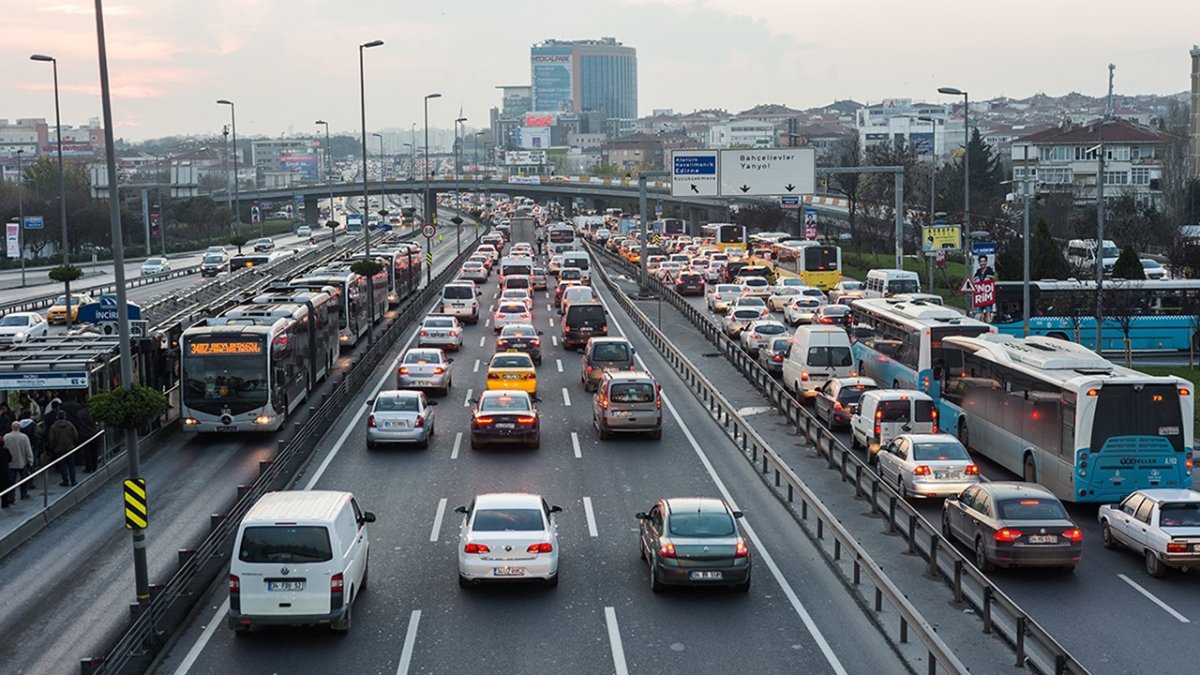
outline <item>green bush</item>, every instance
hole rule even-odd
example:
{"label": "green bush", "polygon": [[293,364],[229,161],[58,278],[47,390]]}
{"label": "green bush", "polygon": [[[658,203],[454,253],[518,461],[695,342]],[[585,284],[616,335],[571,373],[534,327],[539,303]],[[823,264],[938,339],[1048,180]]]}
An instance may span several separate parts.
{"label": "green bush", "polygon": [[351,263],[351,271],[365,277],[372,277],[382,271],[384,267],[382,263],[376,260],[370,259],[361,259]]}
{"label": "green bush", "polygon": [[76,280],[82,277],[84,273],[82,269],[73,265],[60,265],[51,269],[48,274],[50,279],[61,283],[68,283]]}
{"label": "green bush", "polygon": [[136,384],[129,389],[122,388],[93,395],[88,401],[88,409],[92,418],[110,427],[125,429],[135,429],[145,425],[164,413],[169,407],[169,402],[166,396],[156,389],[142,385]]}

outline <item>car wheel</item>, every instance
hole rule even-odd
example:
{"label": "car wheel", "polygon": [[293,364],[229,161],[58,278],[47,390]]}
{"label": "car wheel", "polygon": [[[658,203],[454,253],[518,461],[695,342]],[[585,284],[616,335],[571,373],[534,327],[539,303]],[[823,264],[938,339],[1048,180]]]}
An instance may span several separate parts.
{"label": "car wheel", "polygon": [[352,623],[352,616],[353,598],[349,604],[348,604],[344,613],[340,620],[331,623],[330,627],[333,632],[340,634],[347,634],[350,630]]}
{"label": "car wheel", "polygon": [[660,428],[651,432],[649,435],[652,440],[662,440],[662,429]]}
{"label": "car wheel", "polygon": [[549,578],[543,581],[546,587],[554,588],[558,586],[558,573]]}
{"label": "car wheel", "polygon": [[1147,550],[1145,553],[1145,565],[1146,571],[1152,578],[1163,578],[1166,574],[1166,567],[1155,552]]}
{"label": "car wheel", "polygon": [[984,572],[990,572],[995,570],[995,565],[988,560],[985,547],[984,542],[982,537],[976,537],[974,548],[975,558],[975,563],[977,568]]}
{"label": "car wheel", "polygon": [[605,429],[601,426],[597,426],[598,434],[600,440],[607,440],[611,438],[611,432]]}
{"label": "car wheel", "polygon": [[376,444],[374,441],[368,440],[367,439],[366,445],[367,449],[372,450],[376,448]]}
{"label": "car wheel", "polygon": [[1076,566],[1072,565],[1068,565],[1070,566],[1065,566],[1059,569],[1064,574],[1072,574],[1075,572]]}
{"label": "car wheel", "polygon": [[468,588],[472,585],[472,581],[460,574],[458,576],[458,583],[460,588]]}
{"label": "car wheel", "polygon": [[639,547],[639,556],[642,561],[646,561],[647,557],[645,547],[639,536],[638,549]]}
{"label": "car wheel", "polygon": [[1112,533],[1109,523],[1105,520],[1102,524],[1102,542],[1105,548],[1113,549],[1118,547],[1118,543]]}
{"label": "car wheel", "polygon": [[244,625],[239,624],[234,627],[234,632],[236,636],[247,636],[251,634],[252,630],[250,626]]}
{"label": "car wheel", "polygon": [[658,593],[665,590],[665,586],[658,578],[656,570],[656,563],[652,557],[649,562],[650,564],[650,585],[652,592]]}
{"label": "car wheel", "polygon": [[751,586],[751,580],[749,576],[745,581],[734,585],[733,588],[735,591],[744,593],[749,591]]}
{"label": "car wheel", "polygon": [[535,449],[535,450],[540,448],[540,435],[528,444],[531,449]]}
{"label": "car wheel", "polygon": [[953,535],[950,523],[949,512],[943,511],[941,519],[941,531],[944,537],[949,541],[953,541]]}
{"label": "car wheel", "polygon": [[863,448],[863,445],[859,442],[857,437],[852,430],[850,434],[851,448],[853,450],[858,450]]}
{"label": "car wheel", "polygon": [[478,450],[483,446],[480,442],[473,437],[471,440],[471,450]]}
{"label": "car wheel", "polygon": [[903,476],[897,475],[897,484],[896,489],[902,498],[907,499],[908,495],[906,487],[903,480]]}
{"label": "car wheel", "polygon": [[418,449],[427,449],[429,446],[429,439],[428,435],[418,443]]}
{"label": "car wheel", "polygon": [[959,424],[958,435],[959,440],[963,447],[969,451],[971,450],[969,428],[966,420],[962,419]]}

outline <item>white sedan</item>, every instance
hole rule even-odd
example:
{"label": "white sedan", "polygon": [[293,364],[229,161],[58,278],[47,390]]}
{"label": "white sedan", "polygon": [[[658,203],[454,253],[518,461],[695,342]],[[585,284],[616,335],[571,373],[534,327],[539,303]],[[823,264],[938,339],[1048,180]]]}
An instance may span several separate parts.
{"label": "white sedan", "polygon": [[48,323],[40,314],[33,312],[14,312],[0,318],[0,344],[19,344],[40,337],[46,337],[48,333]]}
{"label": "white sedan", "polygon": [[767,300],[768,306],[772,311],[783,311],[789,303],[801,296],[801,288],[794,286],[784,286],[776,285]]}
{"label": "white sedan", "polygon": [[813,297],[800,296],[786,306],[784,313],[785,321],[794,326],[802,323],[811,324],[814,320],[817,311],[823,303]]}
{"label": "white sedan", "polygon": [[741,277],[740,280],[734,282],[742,284],[742,292],[744,296],[767,298],[771,295],[772,288],[765,278],[754,276],[748,277]]}
{"label": "white sedan", "polygon": [[555,514],[563,510],[558,506],[551,506],[539,495],[524,493],[491,493],[477,496],[469,505],[456,507],[455,512],[463,515],[459,536],[458,555],[459,585],[465,587],[483,582],[519,579],[538,580],[553,588],[558,583],[559,552]]}
{"label": "white sedan", "polygon": [[507,301],[499,303],[493,315],[492,322],[492,327],[495,333],[499,333],[504,326],[515,324],[528,324],[532,322],[532,312],[523,302],[517,301]]}
{"label": "white sedan", "polygon": [[146,276],[169,273],[172,269],[167,259],[162,257],[152,257],[145,260],[140,269],[140,275]]}
{"label": "white sedan", "polygon": [[500,302],[522,302],[532,313],[533,305],[533,298],[529,290],[524,288],[512,288],[503,291],[500,297]]}

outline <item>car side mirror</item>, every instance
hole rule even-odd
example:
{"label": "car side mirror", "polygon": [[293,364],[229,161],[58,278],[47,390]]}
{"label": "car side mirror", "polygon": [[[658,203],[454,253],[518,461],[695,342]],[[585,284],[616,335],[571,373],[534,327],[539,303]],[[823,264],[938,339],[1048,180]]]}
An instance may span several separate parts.
{"label": "car side mirror", "polygon": [[542,330],[538,330],[536,334],[540,336],[543,335],[543,331]]}
{"label": "car side mirror", "polygon": [[448,362],[446,363],[452,363],[454,362],[454,358],[452,357],[447,357],[446,361]]}
{"label": "car side mirror", "polygon": [[740,519],[744,517],[744,512],[740,511],[733,511],[732,514],[735,519]]}
{"label": "car side mirror", "polygon": [[376,522],[376,516],[373,512],[367,511],[362,514],[362,522],[369,523]]}
{"label": "car side mirror", "polygon": [[905,424],[902,428],[902,430],[906,432],[910,432],[912,428],[910,424]]}
{"label": "car side mirror", "polygon": [[955,495],[953,494],[945,497],[945,501],[948,502],[957,502],[959,499],[959,495]]}
{"label": "car side mirror", "polygon": [[477,404],[478,404],[478,399],[474,398],[472,398],[468,400],[469,403],[474,405]]}
{"label": "car side mirror", "polygon": [[436,400],[429,400],[426,405],[432,406],[436,406],[440,403]]}
{"label": "car side mirror", "polygon": [[563,512],[563,510],[561,506],[556,505],[552,505],[549,510],[551,514],[559,513]]}
{"label": "car side mirror", "polygon": [[648,516],[646,512],[639,512],[635,513],[635,518],[640,520],[644,520],[648,518]]}
{"label": "car side mirror", "polygon": [[583,354],[585,350],[583,349],[585,348],[580,348],[576,349],[576,352],[580,354]]}
{"label": "car side mirror", "polygon": [[374,403],[374,399],[368,399],[365,403],[366,406],[372,406]]}
{"label": "car side mirror", "polygon": [[531,397],[531,399],[534,403],[538,403],[542,402],[542,398],[535,396]]}
{"label": "car side mirror", "polygon": [[459,506],[454,509],[454,513],[467,514],[467,511],[468,513],[466,506]]}

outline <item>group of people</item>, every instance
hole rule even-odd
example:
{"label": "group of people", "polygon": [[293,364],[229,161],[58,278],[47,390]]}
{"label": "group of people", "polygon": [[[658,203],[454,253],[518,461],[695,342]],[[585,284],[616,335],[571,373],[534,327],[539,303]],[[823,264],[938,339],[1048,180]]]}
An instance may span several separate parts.
{"label": "group of people", "polygon": [[[7,400],[0,400],[0,432],[5,432],[0,440],[0,493],[3,493],[29,476],[40,466],[45,466],[68,454],[82,442],[94,435],[97,429],[80,397],[69,394],[60,397],[46,391],[40,399],[23,393],[13,405]],[[78,456],[56,463],[61,479],[59,484],[64,487],[76,485],[76,463],[83,463],[83,473],[93,473],[98,467],[98,444],[92,441]],[[0,499],[0,507],[7,508],[14,503],[19,491],[21,499],[29,499],[29,483],[23,483],[16,492],[10,492]]]}

